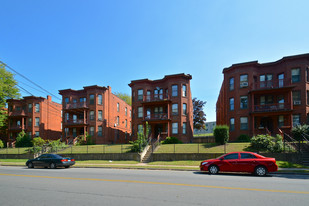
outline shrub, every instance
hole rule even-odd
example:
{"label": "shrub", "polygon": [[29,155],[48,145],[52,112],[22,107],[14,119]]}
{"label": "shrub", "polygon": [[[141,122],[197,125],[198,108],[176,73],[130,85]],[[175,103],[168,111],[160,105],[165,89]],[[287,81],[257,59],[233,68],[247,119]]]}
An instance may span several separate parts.
{"label": "shrub", "polygon": [[226,125],[217,125],[214,129],[214,134],[215,140],[217,144],[222,144],[220,145],[227,143],[229,139],[229,127]]}
{"label": "shrub", "polygon": [[267,151],[277,153],[279,153],[283,151],[283,147],[282,136],[278,135],[275,137],[273,137],[269,135],[256,135],[258,136],[254,136],[251,140],[251,144],[250,146],[253,150],[262,151]]}
{"label": "shrub", "polygon": [[182,144],[182,140],[181,142],[178,138],[174,137],[167,137],[165,140],[161,141],[161,144]]}
{"label": "shrub", "polygon": [[238,142],[250,142],[251,141],[251,137],[247,135],[243,134],[241,134],[237,139]]}
{"label": "shrub", "polygon": [[0,148],[4,148],[4,144],[2,140],[0,140]]}
{"label": "shrub", "polygon": [[51,141],[50,139],[48,142],[48,146],[52,148],[50,149],[53,151],[59,150],[57,149],[62,149],[66,147],[67,147],[64,142],[61,142],[59,138],[58,140]]}
{"label": "shrub", "polygon": [[309,132],[309,125],[305,125],[305,124],[303,125],[298,125],[292,128],[292,130],[291,130],[295,140],[299,140],[298,141],[303,139],[303,136],[301,135],[308,134]]}
{"label": "shrub", "polygon": [[76,145],[94,145],[95,143],[92,137],[93,136],[91,136],[86,132],[84,135],[78,136]]}
{"label": "shrub", "polygon": [[46,142],[45,140],[40,137],[36,137],[35,139],[34,137],[32,141],[33,145],[34,146],[42,147]]}
{"label": "shrub", "polygon": [[32,147],[32,145],[33,147],[32,138],[23,131],[19,133],[16,139],[16,143],[15,146],[18,147]]}

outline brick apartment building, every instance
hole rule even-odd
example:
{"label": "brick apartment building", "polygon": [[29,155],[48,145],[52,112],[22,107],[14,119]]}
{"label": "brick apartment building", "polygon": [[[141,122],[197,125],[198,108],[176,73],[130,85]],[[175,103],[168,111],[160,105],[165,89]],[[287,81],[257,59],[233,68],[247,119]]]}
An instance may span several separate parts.
{"label": "brick apartment building", "polygon": [[300,55],[284,57],[276,62],[259,64],[257,61],[235,64],[223,70],[224,78],[216,106],[217,110],[217,125],[229,124],[230,130],[230,140],[236,140],[239,135],[244,134],[251,136],[269,133],[273,135],[280,133],[279,129],[286,133],[290,133],[292,126],[299,124],[308,123],[309,101],[309,54],[304,54]]}
{"label": "brick apartment building", "polygon": [[28,96],[21,99],[7,99],[8,107],[8,138],[6,141],[10,144],[15,141],[18,134],[23,130],[32,137],[40,137],[46,139],[56,140],[61,138],[61,115],[62,105],[52,101],[51,96],[47,96],[47,99],[42,97]]}
{"label": "brick apartment building", "polygon": [[163,79],[157,80],[152,80],[144,79],[131,81],[129,85],[132,90],[132,132],[133,138],[137,139],[137,134],[143,130],[145,132],[145,127],[147,121],[149,123],[151,138],[156,139],[160,133],[161,140],[169,136],[177,137],[180,140],[184,142],[190,142],[193,138],[193,109],[190,85],[191,75],[187,74],[176,74],[174,75],[166,75]]}
{"label": "brick apartment building", "polygon": [[63,118],[63,136],[66,140],[70,141],[75,138],[86,133],[86,132],[91,135],[96,144],[126,143],[130,140],[131,128],[131,106],[115,95],[111,91],[111,86],[103,87],[95,85],[83,87],[85,89],[79,90],[68,89],[64,90],[59,90],[59,94],[62,94]]}

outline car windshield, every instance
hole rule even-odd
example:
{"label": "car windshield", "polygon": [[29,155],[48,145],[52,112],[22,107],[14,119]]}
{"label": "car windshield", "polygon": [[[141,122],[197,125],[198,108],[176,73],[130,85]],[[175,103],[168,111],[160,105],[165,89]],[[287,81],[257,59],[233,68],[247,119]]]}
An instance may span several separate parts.
{"label": "car windshield", "polygon": [[62,159],[63,157],[59,155],[55,154],[51,154],[51,158],[55,158]]}
{"label": "car windshield", "polygon": [[227,154],[224,154],[220,156],[215,159],[219,159],[226,155]]}

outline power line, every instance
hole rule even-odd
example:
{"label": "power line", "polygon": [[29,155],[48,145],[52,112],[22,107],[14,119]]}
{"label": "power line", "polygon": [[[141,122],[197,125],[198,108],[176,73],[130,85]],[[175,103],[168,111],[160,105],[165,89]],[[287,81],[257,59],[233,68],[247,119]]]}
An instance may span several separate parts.
{"label": "power line", "polygon": [[15,85],[24,91],[32,96],[35,96],[27,90],[22,87],[18,85]]}
{"label": "power line", "polygon": [[44,92],[29,85],[23,82],[19,81],[18,82],[23,84],[24,84],[24,85],[29,87],[37,91],[45,94],[45,92]]}
{"label": "power line", "polygon": [[54,95],[48,91],[43,88],[42,87],[31,80],[23,75],[12,68],[5,63],[1,61],[0,62],[1,63],[14,72],[30,82],[41,89],[46,92],[52,96],[53,96],[58,99],[61,100],[63,99],[61,99],[55,95]]}

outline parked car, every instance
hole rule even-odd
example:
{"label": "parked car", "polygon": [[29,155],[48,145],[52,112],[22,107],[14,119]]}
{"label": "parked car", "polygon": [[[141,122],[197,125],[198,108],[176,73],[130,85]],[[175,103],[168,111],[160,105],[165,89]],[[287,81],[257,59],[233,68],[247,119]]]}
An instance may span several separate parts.
{"label": "parked car", "polygon": [[200,167],[200,171],[207,171],[211,174],[216,174],[219,172],[241,172],[252,173],[259,176],[263,176],[270,172],[274,172],[278,170],[278,166],[277,166],[275,158],[270,158],[251,152],[233,152],[221,156],[215,159],[211,159],[207,160],[201,162]]}
{"label": "parked car", "polygon": [[55,154],[44,154],[34,159],[31,159],[26,162],[26,166],[29,168],[33,168],[35,166],[48,167],[52,169],[54,169],[58,167],[63,167],[68,168],[73,165],[75,164],[75,160],[71,158],[65,157]]}

